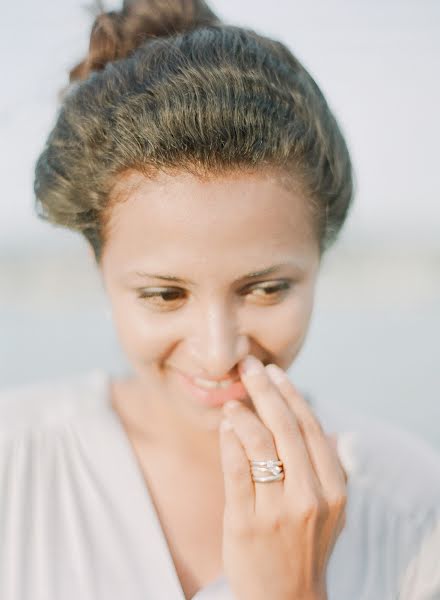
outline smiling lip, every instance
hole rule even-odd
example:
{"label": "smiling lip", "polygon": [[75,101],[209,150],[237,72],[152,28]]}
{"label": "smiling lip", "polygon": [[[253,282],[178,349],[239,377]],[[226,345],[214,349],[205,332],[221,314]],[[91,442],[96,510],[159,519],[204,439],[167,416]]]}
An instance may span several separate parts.
{"label": "smiling lip", "polygon": [[213,407],[219,407],[229,400],[236,399],[244,399],[248,397],[246,389],[241,380],[231,384],[227,389],[208,389],[197,386],[192,380],[191,378],[179,371],[176,371],[184,386],[200,401],[205,405]]}

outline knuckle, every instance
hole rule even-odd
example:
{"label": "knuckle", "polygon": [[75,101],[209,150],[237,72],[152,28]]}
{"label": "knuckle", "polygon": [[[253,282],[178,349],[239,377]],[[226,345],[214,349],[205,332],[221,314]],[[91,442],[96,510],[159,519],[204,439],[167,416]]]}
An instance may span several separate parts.
{"label": "knuckle", "polygon": [[272,387],[273,385],[271,381],[268,376],[265,376],[261,375],[258,379],[258,383],[257,381],[259,391],[263,394],[267,393],[272,392]]}
{"label": "knuckle", "polygon": [[343,513],[339,515],[337,519],[335,521],[335,528],[338,533],[338,534],[345,528],[347,520],[346,514],[344,511]]}
{"label": "knuckle", "polygon": [[337,465],[339,473],[340,485],[346,492],[349,477],[347,472],[344,467],[344,466],[340,460],[339,458],[337,464]]}
{"label": "knuckle", "polygon": [[290,417],[291,418],[283,418],[279,424],[278,429],[280,434],[288,439],[295,436],[300,435],[294,416]]}
{"label": "knuckle", "polygon": [[301,510],[301,519],[303,522],[307,522],[316,520],[320,514],[321,508],[318,502],[314,502],[303,506]]}
{"label": "knuckle", "polygon": [[345,510],[347,503],[347,494],[343,493],[338,493],[331,496],[328,501],[329,506],[331,510],[337,512],[341,512]]}
{"label": "knuckle", "polygon": [[329,509],[326,502],[319,496],[315,495],[312,495],[307,498],[304,498],[303,502],[297,507],[297,515],[300,520],[304,522],[314,521],[325,517],[328,515]]}
{"label": "knuckle", "polygon": [[240,514],[239,516],[232,514],[227,514],[225,511],[224,525],[228,532],[238,539],[245,540],[249,540],[254,536],[254,531],[250,522],[247,518]]}
{"label": "knuckle", "polygon": [[290,521],[289,515],[285,512],[279,511],[273,511],[273,513],[269,514],[263,519],[259,519],[258,524],[260,532],[265,533],[271,533],[279,531],[284,531],[288,525]]}
{"label": "knuckle", "polygon": [[248,442],[250,449],[251,447],[252,453],[256,453],[256,460],[260,460],[259,456],[268,456],[268,454],[273,452],[273,438],[269,432],[258,430],[253,430],[249,433]]}
{"label": "knuckle", "polygon": [[322,435],[323,431],[322,427],[318,420],[312,417],[304,417],[301,419],[300,426],[305,435],[312,436]]}
{"label": "knuckle", "polygon": [[347,521],[347,516],[345,512],[344,512],[341,519],[341,523],[340,528],[341,530],[345,528]]}
{"label": "knuckle", "polygon": [[264,435],[262,431],[259,429],[252,428],[248,433],[247,437],[247,441],[250,447],[253,448],[259,449],[263,444],[262,443],[263,438],[264,440]]}
{"label": "knuckle", "polygon": [[281,510],[279,514],[277,516],[276,522],[276,526],[281,529],[285,529],[291,525],[292,521],[292,519],[290,513],[286,510]]}

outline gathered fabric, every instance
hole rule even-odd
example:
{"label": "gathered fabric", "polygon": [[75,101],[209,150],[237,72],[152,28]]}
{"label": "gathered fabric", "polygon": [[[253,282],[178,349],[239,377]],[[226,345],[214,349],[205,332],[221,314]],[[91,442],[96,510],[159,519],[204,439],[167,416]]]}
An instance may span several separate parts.
{"label": "gathered fabric", "polygon": [[[0,390],[0,599],[5,600],[153,600],[185,600],[173,561],[147,486],[124,428],[110,402],[110,374],[97,369],[79,375]],[[390,425],[359,415],[341,413],[314,400],[312,406],[326,431],[338,433],[338,453],[349,478],[346,526],[338,538],[328,565],[327,584],[329,600],[440,600],[440,457],[430,446],[413,435]],[[195,594],[192,600],[234,600],[226,578],[221,576]]]}

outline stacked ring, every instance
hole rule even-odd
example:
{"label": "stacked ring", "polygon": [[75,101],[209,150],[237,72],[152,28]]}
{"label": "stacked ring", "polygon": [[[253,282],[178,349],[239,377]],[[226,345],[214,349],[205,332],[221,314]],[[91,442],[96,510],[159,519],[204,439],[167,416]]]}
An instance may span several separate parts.
{"label": "stacked ring", "polygon": [[[255,460],[250,461],[252,476],[253,481],[263,483],[282,480],[284,477],[283,463],[279,460],[275,460],[270,460],[263,461]],[[263,476],[260,474],[266,474]]]}

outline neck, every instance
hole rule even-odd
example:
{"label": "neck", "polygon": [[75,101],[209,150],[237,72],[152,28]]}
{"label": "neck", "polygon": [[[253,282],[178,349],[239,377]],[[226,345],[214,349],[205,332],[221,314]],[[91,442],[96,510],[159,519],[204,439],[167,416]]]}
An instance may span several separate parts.
{"label": "neck", "polygon": [[188,419],[184,418],[165,402],[146,394],[139,382],[133,378],[123,380],[113,380],[111,386],[111,398],[112,408],[116,412],[128,434],[145,447],[153,448],[167,455],[175,455],[180,460],[187,460],[194,464],[204,465],[208,467],[221,469],[220,462],[220,452],[218,426],[216,425],[211,428],[202,428]]}

